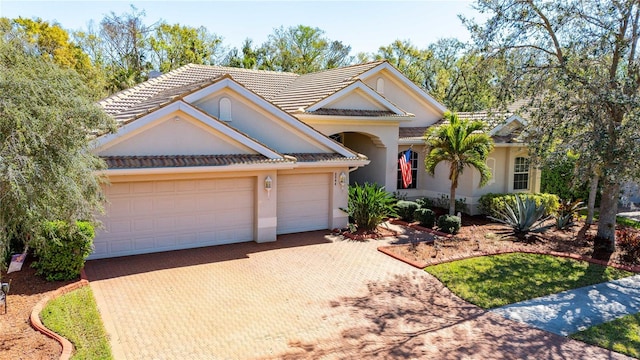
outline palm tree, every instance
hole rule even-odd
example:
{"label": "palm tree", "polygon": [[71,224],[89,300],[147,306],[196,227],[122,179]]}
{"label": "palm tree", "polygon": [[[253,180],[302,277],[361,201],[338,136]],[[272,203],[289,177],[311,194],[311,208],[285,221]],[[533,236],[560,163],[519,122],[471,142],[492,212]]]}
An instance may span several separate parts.
{"label": "palm tree", "polygon": [[443,161],[449,163],[449,179],[451,180],[449,214],[455,214],[455,195],[459,177],[466,167],[472,167],[478,170],[481,176],[479,186],[483,186],[491,179],[491,172],[485,162],[488,155],[493,149],[493,142],[490,136],[483,132],[484,123],[480,121],[471,121],[458,118],[457,114],[446,112],[443,117],[450,123],[429,129],[425,135],[425,140],[427,148],[427,155],[425,159],[425,168],[428,173],[433,176],[437,165]]}

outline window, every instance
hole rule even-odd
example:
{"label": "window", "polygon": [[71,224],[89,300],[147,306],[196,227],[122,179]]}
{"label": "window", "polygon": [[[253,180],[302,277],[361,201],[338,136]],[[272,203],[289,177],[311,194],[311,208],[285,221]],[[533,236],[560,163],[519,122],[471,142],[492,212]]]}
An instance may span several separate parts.
{"label": "window", "polygon": [[[412,181],[410,185],[406,189],[417,189],[418,160],[418,152],[410,151],[411,155],[410,158]],[[400,169],[400,165],[398,160],[397,171],[397,189],[399,190],[404,189],[401,170]],[[399,153],[398,158],[399,159],[405,154],[406,150]]]}
{"label": "window", "polygon": [[230,121],[232,120],[231,103],[230,99],[224,97],[220,99],[219,104],[219,119],[223,121]]}
{"label": "window", "polygon": [[515,157],[514,171],[514,175],[513,190],[525,190],[529,188],[528,184],[529,176],[529,159],[524,157]]}

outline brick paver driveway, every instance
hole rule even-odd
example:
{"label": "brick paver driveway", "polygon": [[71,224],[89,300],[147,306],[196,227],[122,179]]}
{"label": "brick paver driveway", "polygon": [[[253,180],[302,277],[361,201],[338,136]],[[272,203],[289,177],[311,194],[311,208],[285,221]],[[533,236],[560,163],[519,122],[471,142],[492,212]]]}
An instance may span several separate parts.
{"label": "brick paver driveway", "polygon": [[382,241],[358,242],[338,240],[319,232],[282,236],[276,243],[262,244],[248,243],[87,262],[86,270],[113,347],[115,359],[249,359],[256,358],[291,359],[394,358],[473,359],[598,359],[625,358],[620,355],[515,323],[470,305],[455,297],[433,277],[376,251]]}

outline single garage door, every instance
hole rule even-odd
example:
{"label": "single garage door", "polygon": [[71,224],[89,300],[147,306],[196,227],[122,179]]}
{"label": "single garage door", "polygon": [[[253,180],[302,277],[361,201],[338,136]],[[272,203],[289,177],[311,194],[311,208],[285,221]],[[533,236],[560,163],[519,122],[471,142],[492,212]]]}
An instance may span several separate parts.
{"label": "single garage door", "polygon": [[278,202],[277,215],[277,234],[283,234],[307,231],[327,229],[329,226],[329,202],[331,179],[331,174],[327,173],[319,174],[279,175],[277,181],[277,198]]}
{"label": "single garage door", "polygon": [[105,228],[99,230],[94,243],[95,249],[90,258],[101,258],[189,248],[248,241],[254,240],[254,188],[255,181],[251,178],[230,178],[228,179],[215,179],[114,183],[106,189],[106,196],[109,202],[103,222]]}

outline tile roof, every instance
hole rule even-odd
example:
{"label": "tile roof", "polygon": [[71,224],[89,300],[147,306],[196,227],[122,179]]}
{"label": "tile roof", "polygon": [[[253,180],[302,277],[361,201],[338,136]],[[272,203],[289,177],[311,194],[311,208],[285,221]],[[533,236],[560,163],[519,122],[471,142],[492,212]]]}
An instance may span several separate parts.
{"label": "tile roof", "polygon": [[137,156],[102,156],[102,159],[106,162],[109,169],[155,168],[170,167],[186,167],[209,166],[221,166],[239,164],[274,163],[292,161],[285,158],[277,159],[270,159],[263,155],[257,154],[233,154],[229,155],[159,155]]}
{"label": "tile roof", "polygon": [[429,127],[400,127],[399,130],[399,138],[401,139],[422,138],[428,128]]}
{"label": "tile roof", "polygon": [[353,157],[346,157],[336,153],[294,153],[278,159],[271,159],[259,154],[239,154],[217,155],[155,155],[133,156],[102,156],[101,158],[106,162],[108,169],[131,169],[154,168],[177,167],[220,166],[224,166],[240,164],[275,163],[300,162],[322,162],[352,160],[367,160],[366,156],[360,155]]}
{"label": "tile roof", "polygon": [[174,98],[179,97],[203,87],[228,74],[236,81],[258,95],[289,112],[294,111],[301,107],[306,107],[330,95],[356,81],[357,76],[382,63],[382,61],[355,65],[302,75],[291,73],[237,68],[217,66],[189,64],[103,99],[99,103],[105,110],[109,114],[120,120],[131,118],[137,115],[151,111]]}
{"label": "tile roof", "polygon": [[286,111],[291,112],[298,110],[300,108],[305,108],[333,94],[347,86],[357,81],[357,76],[383,63],[385,61],[377,61],[368,63],[355,65],[327,70],[319,72],[301,75],[292,83],[274,97],[271,101]]}

